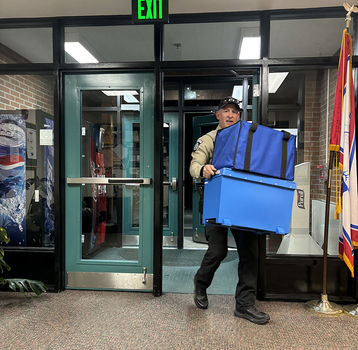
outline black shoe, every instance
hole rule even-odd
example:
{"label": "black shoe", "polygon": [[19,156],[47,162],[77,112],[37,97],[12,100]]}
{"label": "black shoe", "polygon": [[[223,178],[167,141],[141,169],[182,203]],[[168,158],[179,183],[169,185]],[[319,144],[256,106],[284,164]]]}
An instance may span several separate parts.
{"label": "black shoe", "polygon": [[237,317],[243,318],[249,320],[249,321],[254,323],[260,325],[266,324],[270,319],[269,315],[256,309],[256,307],[254,306],[249,306],[251,307],[235,309],[234,314]]}
{"label": "black shoe", "polygon": [[201,309],[207,309],[208,307],[208,301],[207,294],[205,289],[197,288],[195,288],[194,295],[194,301],[196,306]]}

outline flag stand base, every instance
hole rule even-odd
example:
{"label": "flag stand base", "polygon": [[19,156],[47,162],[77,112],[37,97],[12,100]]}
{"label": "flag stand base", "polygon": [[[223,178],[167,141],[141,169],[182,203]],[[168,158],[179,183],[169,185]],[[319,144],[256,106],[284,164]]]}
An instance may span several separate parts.
{"label": "flag stand base", "polygon": [[354,305],[347,305],[343,306],[343,309],[345,313],[349,314],[349,315],[354,317],[358,317],[358,305],[356,304]]}
{"label": "flag stand base", "polygon": [[322,294],[321,296],[321,300],[316,300],[310,301],[306,303],[306,309],[313,312],[323,315],[332,316],[337,316],[343,313],[343,308],[338,305],[334,303],[329,302],[326,294]]}

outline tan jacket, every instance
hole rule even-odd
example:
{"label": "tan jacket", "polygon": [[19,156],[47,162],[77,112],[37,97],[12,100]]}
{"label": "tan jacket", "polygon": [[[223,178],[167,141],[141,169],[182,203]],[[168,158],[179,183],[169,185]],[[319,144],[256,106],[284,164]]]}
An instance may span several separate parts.
{"label": "tan jacket", "polygon": [[217,132],[220,128],[218,125],[217,128],[202,136],[198,139],[191,154],[192,158],[190,166],[190,173],[192,177],[198,179],[203,178],[200,176],[200,172],[203,166],[211,163],[213,154],[215,140],[216,138]]}

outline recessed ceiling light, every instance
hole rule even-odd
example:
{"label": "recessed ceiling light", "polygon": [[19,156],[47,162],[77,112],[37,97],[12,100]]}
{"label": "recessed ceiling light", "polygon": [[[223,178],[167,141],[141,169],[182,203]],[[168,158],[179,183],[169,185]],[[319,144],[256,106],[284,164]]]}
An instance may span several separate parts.
{"label": "recessed ceiling light", "polygon": [[277,72],[273,73],[269,73],[269,93],[276,93],[276,92],[281,85],[288,74],[290,72]]}
{"label": "recessed ceiling light", "polygon": [[78,62],[81,63],[96,63],[100,62],[79,42],[65,42],[65,51]]}
{"label": "recessed ceiling light", "polygon": [[233,89],[232,96],[233,97],[239,100],[240,101],[242,101],[243,97],[242,99],[243,93],[243,86],[241,85],[234,85]]}
{"label": "recessed ceiling light", "polygon": [[240,50],[239,59],[259,59],[260,57],[260,36],[252,37],[254,36],[250,37],[243,37]]}

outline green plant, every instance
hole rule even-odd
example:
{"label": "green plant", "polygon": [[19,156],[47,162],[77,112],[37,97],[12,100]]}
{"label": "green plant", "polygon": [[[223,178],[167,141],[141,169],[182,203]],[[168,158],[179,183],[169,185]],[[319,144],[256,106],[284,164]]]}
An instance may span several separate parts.
{"label": "green plant", "polygon": [[[7,285],[10,289],[14,291],[27,292],[33,292],[37,295],[41,294],[47,290],[45,285],[40,281],[26,279],[12,278],[13,279],[8,278],[4,278],[0,277],[0,285]],[[4,250],[1,244],[0,247],[0,274],[3,274],[5,268],[8,272],[12,268],[5,262],[4,257]],[[9,243],[10,241],[6,231],[3,227],[0,227],[0,243]]]}

